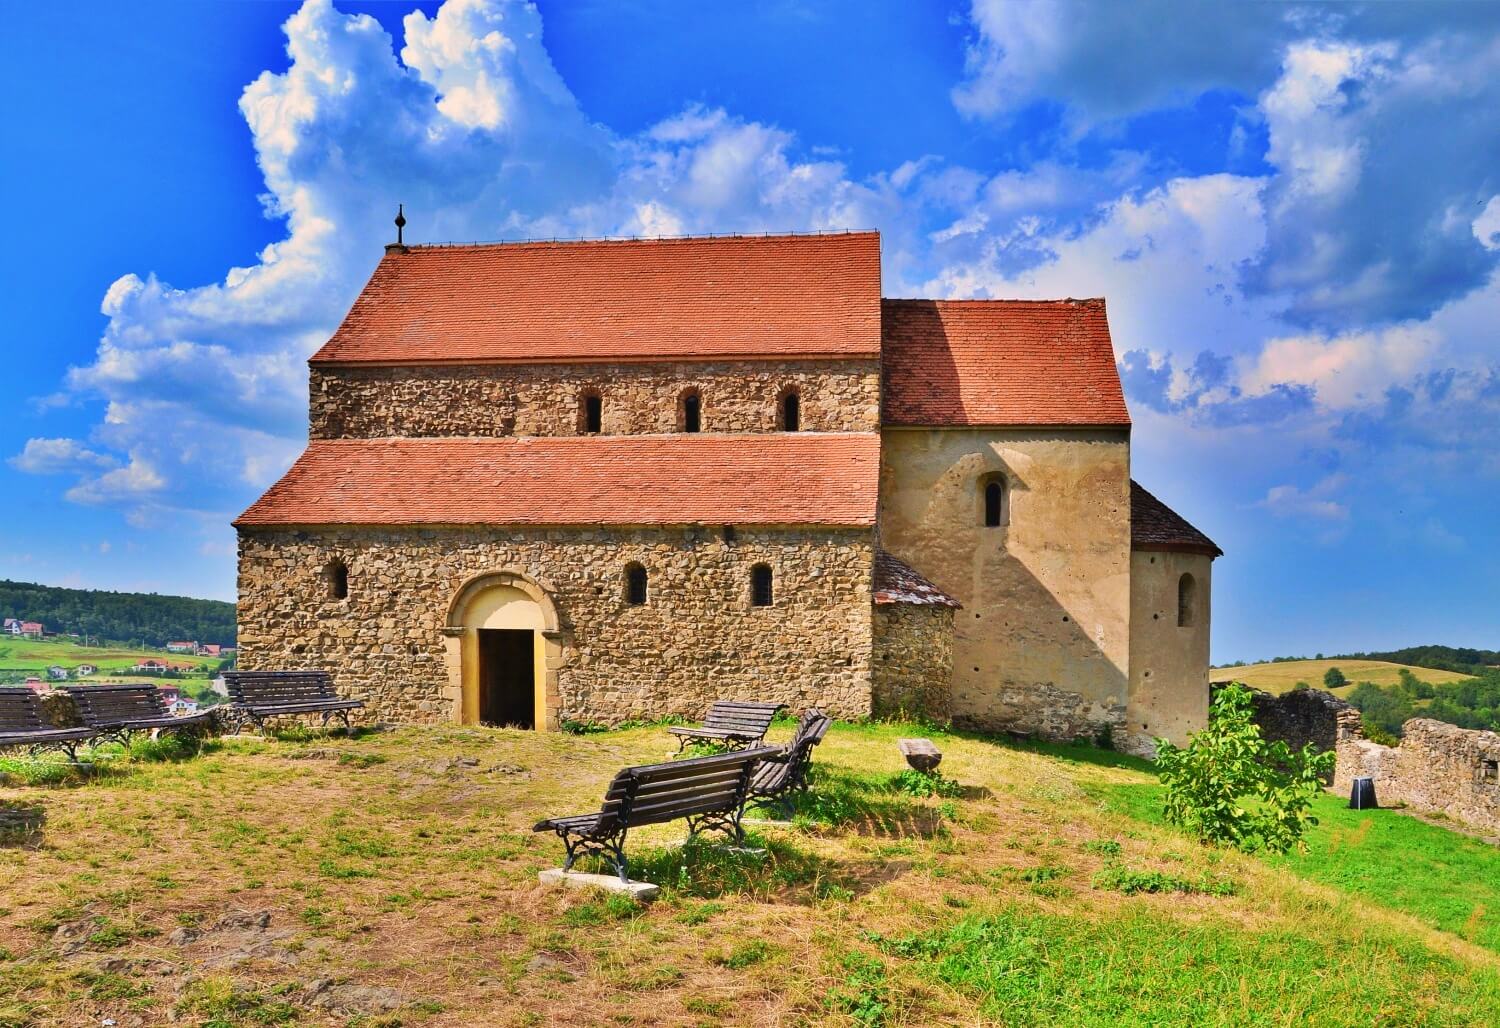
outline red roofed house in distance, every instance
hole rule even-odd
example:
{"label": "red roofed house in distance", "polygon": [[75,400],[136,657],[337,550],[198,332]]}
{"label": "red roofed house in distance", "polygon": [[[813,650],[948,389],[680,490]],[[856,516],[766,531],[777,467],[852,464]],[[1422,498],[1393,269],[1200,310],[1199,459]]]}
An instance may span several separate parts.
{"label": "red roofed house in distance", "polygon": [[239,665],[242,669],[321,667],[379,718],[423,722],[502,723],[554,730],[563,722],[700,715],[719,696],[775,700],[847,717],[900,711],[1055,739],[1110,735],[1118,745],[1144,752],[1155,735],[1180,741],[1207,721],[1211,541],[1130,479],[1130,427],[1102,300],[1013,301],[882,299],[878,233],[389,247],[337,332],[310,360],[310,445],[290,470],[235,522],[240,536]]}

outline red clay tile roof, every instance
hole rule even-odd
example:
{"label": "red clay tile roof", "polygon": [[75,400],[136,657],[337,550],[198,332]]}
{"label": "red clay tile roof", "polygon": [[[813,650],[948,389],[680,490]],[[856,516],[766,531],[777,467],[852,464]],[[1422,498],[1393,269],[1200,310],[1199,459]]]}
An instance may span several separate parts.
{"label": "red clay tile roof", "polygon": [[356,439],[313,441],[288,472],[234,523],[238,526],[349,524],[401,525],[416,524],[761,524],[874,525],[878,492],[879,436],[875,433],[796,433],[745,435],[705,434],[580,437]]}
{"label": "red clay tile roof", "polygon": [[596,360],[616,359],[833,356],[877,356],[880,351],[880,252],[877,232],[822,235],[631,240],[418,247],[384,256],[335,335],[311,358],[311,363]]}
{"label": "red clay tile roof", "polygon": [[889,426],[1058,425],[1128,426],[1130,421],[1115,363],[1103,299],[1042,301],[996,300],[884,300],[882,306],[883,421]]}
{"label": "red clay tile roof", "polygon": [[873,602],[878,605],[905,604],[947,606],[959,609],[962,605],[928,580],[908,564],[888,552],[881,550],[876,553],[874,563]]}
{"label": "red clay tile roof", "polygon": [[1176,551],[1200,553],[1213,557],[1223,556],[1223,551],[1208,537],[1132,479],[1131,486],[1131,522],[1132,548],[1138,550]]}

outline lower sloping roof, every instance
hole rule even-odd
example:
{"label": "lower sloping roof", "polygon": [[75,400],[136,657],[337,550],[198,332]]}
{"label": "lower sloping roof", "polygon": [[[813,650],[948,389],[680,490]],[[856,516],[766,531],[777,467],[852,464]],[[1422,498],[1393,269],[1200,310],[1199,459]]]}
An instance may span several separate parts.
{"label": "lower sloping roof", "polygon": [[1133,549],[1191,552],[1205,554],[1211,557],[1223,556],[1223,552],[1212,540],[1132,479],[1131,486],[1131,536]]}
{"label": "lower sloping roof", "polygon": [[398,438],[314,440],[290,470],[234,523],[239,527],[295,525],[525,524],[529,525],[660,524],[874,525],[878,493],[879,435],[874,433],[798,433],[740,435],[700,434],[541,438]]}
{"label": "lower sloping roof", "polygon": [[960,608],[961,604],[923,576],[908,564],[882,549],[876,553],[874,563],[873,600],[876,605],[909,604]]}

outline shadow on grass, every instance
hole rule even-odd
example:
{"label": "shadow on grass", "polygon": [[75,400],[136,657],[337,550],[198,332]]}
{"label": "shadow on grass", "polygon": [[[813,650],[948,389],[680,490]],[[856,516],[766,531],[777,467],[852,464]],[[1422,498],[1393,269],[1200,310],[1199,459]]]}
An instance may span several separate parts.
{"label": "shadow on grass", "polygon": [[[688,897],[711,899],[729,895],[797,903],[807,903],[827,899],[848,900],[879,884],[841,864],[805,851],[785,839],[770,839],[748,831],[744,849],[733,849],[717,836],[695,836],[679,846],[655,847],[630,855],[628,867],[631,879],[650,882],[669,892]],[[576,870],[612,875],[612,867],[597,858],[580,859]]]}
{"label": "shadow on grass", "polygon": [[1051,743],[1035,740],[1018,741],[1008,737],[974,736],[1005,748],[1038,754],[1067,763],[1112,768],[1123,768],[1155,774],[1155,765],[1146,759],[1099,747],[1089,742]]}
{"label": "shadow on grass", "polygon": [[[808,791],[788,795],[778,804],[766,805],[766,810],[784,815],[800,827],[811,830],[843,830],[862,835],[896,838],[931,838],[945,833],[944,816],[939,806],[904,790],[907,772],[860,773],[837,765],[815,763],[810,770]],[[964,787],[950,782],[954,797],[965,795]]]}

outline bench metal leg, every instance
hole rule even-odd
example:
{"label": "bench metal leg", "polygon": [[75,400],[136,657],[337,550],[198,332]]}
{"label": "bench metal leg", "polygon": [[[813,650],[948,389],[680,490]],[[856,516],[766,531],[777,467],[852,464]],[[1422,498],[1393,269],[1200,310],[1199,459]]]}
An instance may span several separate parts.
{"label": "bench metal leg", "polygon": [[685,819],[688,825],[690,838],[705,831],[713,830],[722,832],[731,838],[736,846],[742,846],[745,840],[743,830],[740,822],[743,806],[741,805],[728,812],[714,812],[698,815],[689,816]]}
{"label": "bench metal leg", "polygon": [[613,865],[621,882],[629,884],[627,859],[623,849],[626,833],[622,829],[608,836],[596,838],[569,834],[564,830],[558,830],[558,834],[565,844],[566,856],[563,871],[568,873],[579,856],[599,856],[607,858]]}

